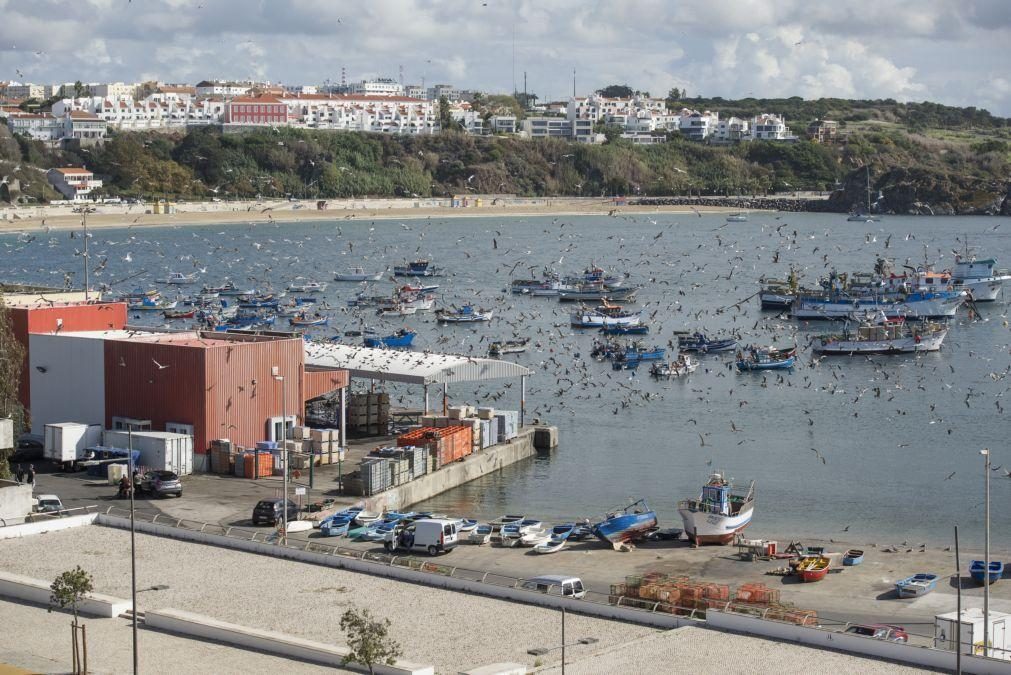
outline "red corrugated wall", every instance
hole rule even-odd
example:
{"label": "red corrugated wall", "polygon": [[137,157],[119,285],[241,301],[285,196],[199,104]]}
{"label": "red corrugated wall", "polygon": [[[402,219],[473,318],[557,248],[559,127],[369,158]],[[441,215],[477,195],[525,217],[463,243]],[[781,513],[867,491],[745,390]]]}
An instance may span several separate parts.
{"label": "red corrugated wall", "polygon": [[19,390],[19,398],[26,408],[30,407],[28,340],[28,333],[53,333],[58,327],[58,320],[62,320],[61,332],[112,330],[122,329],[127,323],[127,311],[125,303],[92,303],[94,304],[60,305],[28,308],[18,307],[9,308],[15,338],[21,342],[26,350]]}
{"label": "red corrugated wall", "polygon": [[339,389],[346,388],[349,382],[349,375],[347,370],[308,370],[304,371],[303,384],[303,393],[304,401],[310,400]]}

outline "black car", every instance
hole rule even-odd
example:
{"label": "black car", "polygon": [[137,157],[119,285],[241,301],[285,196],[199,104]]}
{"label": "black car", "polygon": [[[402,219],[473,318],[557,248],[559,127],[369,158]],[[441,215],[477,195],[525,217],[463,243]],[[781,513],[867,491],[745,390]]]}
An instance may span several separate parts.
{"label": "black car", "polygon": [[296,504],[290,500],[284,500],[281,498],[270,498],[259,501],[254,508],[252,514],[252,522],[254,526],[264,522],[273,526],[284,519],[284,503],[287,502],[287,517],[289,521],[297,519],[298,513],[298,508]]}
{"label": "black car", "polygon": [[9,458],[10,463],[15,463],[41,461],[43,458],[43,444],[37,440],[24,438],[17,441],[16,449]]}

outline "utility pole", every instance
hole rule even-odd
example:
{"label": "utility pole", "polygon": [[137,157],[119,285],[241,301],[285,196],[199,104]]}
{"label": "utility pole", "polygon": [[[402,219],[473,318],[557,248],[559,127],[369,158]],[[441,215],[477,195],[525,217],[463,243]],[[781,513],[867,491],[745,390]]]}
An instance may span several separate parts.
{"label": "utility pole", "polygon": [[958,533],[958,526],[955,524],[955,556],[957,588],[957,619],[955,632],[956,650],[956,671],[957,675],[962,675],[961,660],[962,645],[961,632],[962,604],[962,586],[960,570],[959,538]]}
{"label": "utility pole", "polygon": [[984,639],[984,649],[983,656],[990,657],[990,647],[989,643],[990,635],[989,613],[990,579],[990,546],[989,542],[990,536],[990,455],[988,447],[979,452],[984,456],[985,505],[984,554],[984,603],[983,607],[984,619],[983,635]]}
{"label": "utility pole", "polygon": [[134,469],[132,439],[132,432],[133,422],[128,424],[128,466],[130,486],[130,530],[131,552],[131,583],[132,605],[132,641],[133,673],[137,675],[139,668],[137,633],[137,617],[138,613],[137,602],[135,527],[135,501],[134,494],[137,487],[134,482]]}
{"label": "utility pole", "polygon": [[577,97],[576,96],[576,70],[577,69],[573,68],[573,98]]}
{"label": "utility pole", "polygon": [[[283,528],[281,540],[283,545],[287,543],[286,539],[288,524],[288,494],[289,468],[287,444],[286,397],[286,385],[285,376],[276,373],[273,378],[281,383],[282,395],[282,418],[281,422],[282,438],[283,494],[282,504],[283,518]],[[278,370],[275,366],[275,372]]]}

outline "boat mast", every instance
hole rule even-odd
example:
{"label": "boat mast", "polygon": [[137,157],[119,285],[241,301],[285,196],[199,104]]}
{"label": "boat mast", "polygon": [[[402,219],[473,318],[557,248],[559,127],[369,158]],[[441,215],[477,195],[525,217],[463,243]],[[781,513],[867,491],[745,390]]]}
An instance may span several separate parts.
{"label": "boat mast", "polygon": [[869,169],[869,165],[865,165],[866,173],[866,192],[867,214],[869,215],[871,212],[870,189]]}

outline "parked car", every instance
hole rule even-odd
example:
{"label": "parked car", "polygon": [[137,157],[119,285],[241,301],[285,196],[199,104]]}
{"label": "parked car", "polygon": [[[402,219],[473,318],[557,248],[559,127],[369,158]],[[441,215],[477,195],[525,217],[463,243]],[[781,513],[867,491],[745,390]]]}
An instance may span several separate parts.
{"label": "parked car", "polygon": [[9,458],[10,463],[16,463],[40,461],[43,459],[43,445],[42,441],[32,438],[23,437],[17,441],[15,450]]}
{"label": "parked car", "polygon": [[284,504],[287,503],[287,517],[289,521],[297,519],[298,513],[298,507],[293,501],[280,498],[267,498],[259,501],[255,506],[252,513],[252,521],[253,525],[258,525],[262,522],[272,525],[284,520]]}
{"label": "parked car", "polygon": [[34,510],[38,513],[46,513],[60,515],[64,515],[64,507],[59,497],[53,494],[41,494],[35,499],[36,504]]}
{"label": "parked car", "polygon": [[143,474],[140,478],[137,487],[138,491],[145,492],[160,497],[173,496],[182,497],[182,486],[178,475],[173,472],[165,470],[151,470]]}
{"label": "parked car", "polygon": [[385,535],[384,547],[390,552],[402,549],[409,551],[423,550],[432,556],[444,551],[450,551],[458,545],[458,533],[456,521],[445,519],[427,519],[413,522],[403,527],[397,527]]}
{"label": "parked car", "polygon": [[561,575],[545,575],[525,580],[521,587],[526,590],[535,591],[551,595],[580,599],[585,596],[585,589],[580,578]]}
{"label": "parked car", "polygon": [[883,624],[854,624],[845,629],[844,633],[849,633],[871,638],[900,643],[904,643],[908,642],[909,638],[908,634],[904,628],[900,626]]}

